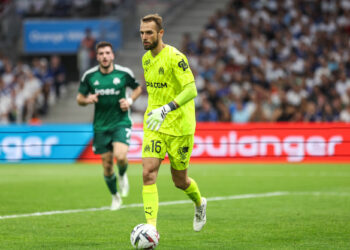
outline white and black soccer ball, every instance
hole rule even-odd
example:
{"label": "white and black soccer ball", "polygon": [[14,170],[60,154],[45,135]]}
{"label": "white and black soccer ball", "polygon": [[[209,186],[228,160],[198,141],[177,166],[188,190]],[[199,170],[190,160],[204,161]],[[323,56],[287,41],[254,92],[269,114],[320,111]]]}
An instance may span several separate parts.
{"label": "white and black soccer ball", "polygon": [[135,226],[131,233],[130,238],[131,243],[134,248],[139,249],[153,249],[158,245],[159,241],[159,234],[155,227],[153,225],[147,224],[137,224],[139,225]]}

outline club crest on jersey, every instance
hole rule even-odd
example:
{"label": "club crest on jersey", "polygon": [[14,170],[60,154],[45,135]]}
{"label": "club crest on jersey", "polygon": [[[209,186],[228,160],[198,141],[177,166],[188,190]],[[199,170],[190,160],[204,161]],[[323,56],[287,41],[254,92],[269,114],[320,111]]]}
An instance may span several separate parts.
{"label": "club crest on jersey", "polygon": [[99,81],[97,80],[92,84],[95,86],[99,85]]}
{"label": "club crest on jersey", "polygon": [[150,146],[148,145],[146,145],[144,149],[144,152],[150,152]]}
{"label": "club crest on jersey", "polygon": [[182,59],[178,64],[179,67],[183,69],[183,71],[187,71],[186,70],[188,67],[187,63],[183,60],[185,59]]}
{"label": "club crest on jersey", "polygon": [[160,76],[161,75],[164,75],[164,68],[162,67],[160,67],[158,72]]}
{"label": "club crest on jersey", "polygon": [[119,78],[114,78],[113,80],[113,84],[117,85],[118,84],[121,82]]}

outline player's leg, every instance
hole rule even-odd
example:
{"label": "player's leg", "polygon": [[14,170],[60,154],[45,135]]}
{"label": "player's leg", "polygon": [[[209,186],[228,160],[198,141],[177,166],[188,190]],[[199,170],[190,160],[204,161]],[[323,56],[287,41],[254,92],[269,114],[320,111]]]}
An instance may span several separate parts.
{"label": "player's leg", "polygon": [[116,177],[113,168],[113,156],[112,152],[108,152],[101,154],[102,163],[104,174],[104,178],[106,182],[108,188],[111,193],[112,194],[116,194],[117,190],[116,185]]}
{"label": "player's leg", "polygon": [[127,151],[128,153],[128,145],[118,142],[114,142],[113,145],[113,152],[114,156],[117,160],[118,172],[119,172],[118,181],[120,189],[121,196],[124,197],[128,196],[129,192],[129,183],[126,171],[128,166]]}
{"label": "player's leg", "polygon": [[172,167],[171,168],[172,179],[173,181],[175,186],[180,189],[184,191],[189,198],[194,202],[196,206],[200,206],[201,204],[201,198],[202,198],[197,184],[194,180],[188,177],[187,173],[187,169],[183,170],[177,170]]}
{"label": "player's leg", "polygon": [[156,227],[157,222],[157,218],[159,203],[158,192],[157,188],[156,181],[157,176],[161,162],[161,159],[155,158],[142,158],[143,172],[143,188],[142,192],[144,207],[145,216],[148,224],[152,224]]}
{"label": "player's leg", "polygon": [[111,210],[116,210],[120,208],[122,203],[121,197],[117,191],[117,187],[116,183],[117,179],[113,168],[113,153],[111,152],[108,152],[101,154],[103,168],[104,170],[104,179],[110,192],[112,195],[112,199]]}
{"label": "player's leg", "polygon": [[122,197],[124,197],[128,196],[129,190],[129,183],[128,178],[126,173],[128,166],[127,152],[128,152],[131,134],[131,128],[127,127],[118,127],[113,133],[113,152],[114,156],[117,160],[117,163],[119,175],[118,179],[120,190]]}
{"label": "player's leg", "polygon": [[171,172],[173,181],[176,187],[183,190],[190,199],[194,202],[195,206],[195,215],[193,225],[194,231],[200,231],[206,223],[206,199],[202,197],[199,189],[197,184],[194,179],[188,177],[187,172],[192,151],[193,145],[193,135],[187,135],[189,136],[173,137],[168,136],[167,142],[169,143],[168,149],[168,153],[171,165]]}
{"label": "player's leg", "polygon": [[157,222],[157,218],[159,203],[157,186],[156,185],[156,181],[160,165],[165,156],[166,151],[166,147],[160,133],[151,131],[145,131],[143,141],[142,163],[143,167],[143,191],[142,191],[144,207],[145,216],[148,224],[153,224],[156,228]]}
{"label": "player's leg", "polygon": [[117,187],[116,183],[117,181],[113,166],[112,140],[111,134],[107,132],[99,132],[94,134],[93,150],[95,154],[100,154],[102,159],[103,172],[105,181],[109,190],[112,195],[112,201],[111,210],[116,210],[120,208],[122,202],[119,194],[117,191]]}

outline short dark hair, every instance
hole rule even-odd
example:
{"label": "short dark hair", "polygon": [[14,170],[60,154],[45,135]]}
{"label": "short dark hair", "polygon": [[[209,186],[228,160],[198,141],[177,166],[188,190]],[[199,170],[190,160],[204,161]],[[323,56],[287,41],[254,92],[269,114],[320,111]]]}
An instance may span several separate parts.
{"label": "short dark hair", "polygon": [[110,47],[112,50],[113,52],[113,47],[111,43],[106,41],[101,41],[97,43],[95,49],[97,53],[98,49],[105,47]]}
{"label": "short dark hair", "polygon": [[150,22],[154,21],[156,24],[159,32],[162,28],[163,30],[163,23],[162,25],[163,20],[161,16],[160,15],[156,13],[157,14],[150,14],[145,16],[140,20],[143,22]]}

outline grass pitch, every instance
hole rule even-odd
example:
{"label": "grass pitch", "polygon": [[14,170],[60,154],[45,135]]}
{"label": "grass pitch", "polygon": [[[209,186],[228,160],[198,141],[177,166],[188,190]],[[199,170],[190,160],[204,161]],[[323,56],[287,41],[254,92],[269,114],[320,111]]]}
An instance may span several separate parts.
{"label": "grass pitch", "polygon": [[[189,173],[197,182],[203,195],[208,198],[207,223],[200,233],[192,231],[193,207],[191,203],[179,202],[180,204],[161,204],[158,216],[158,230],[160,234],[160,243],[157,249],[280,249],[350,249],[350,165],[342,164],[233,164],[191,164]],[[142,206],[142,168],[140,164],[130,164],[128,174],[131,187],[130,195],[123,200],[125,206],[119,211],[110,211],[105,207],[110,205],[111,198],[102,177],[102,167],[98,164],[94,165],[82,164],[0,164],[0,249],[132,249],[129,238],[132,227],[145,221]],[[183,192],[175,188],[172,182],[168,165],[162,165],[157,181],[160,202],[177,201],[188,201]],[[40,213],[58,210],[58,214],[46,215]],[[103,208],[96,211],[87,211],[88,208]]]}

